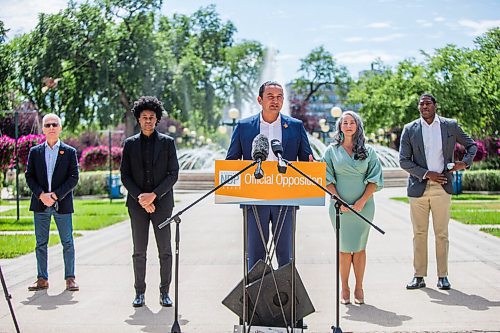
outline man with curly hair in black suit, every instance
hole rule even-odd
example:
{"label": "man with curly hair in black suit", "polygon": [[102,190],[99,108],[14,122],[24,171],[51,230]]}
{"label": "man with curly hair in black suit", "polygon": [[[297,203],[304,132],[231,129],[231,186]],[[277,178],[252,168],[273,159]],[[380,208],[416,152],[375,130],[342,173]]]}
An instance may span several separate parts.
{"label": "man with curly hair in black suit", "polygon": [[158,225],[172,215],[174,203],[173,187],[177,180],[179,167],[173,138],[158,132],[155,128],[159,122],[164,111],[163,105],[156,97],[142,96],[134,104],[132,111],[141,128],[141,132],[126,139],[124,146],[120,169],[122,182],[128,191],[126,203],[131,221],[133,244],[133,261],[136,297],[133,302],[133,307],[142,307],[145,303],[145,294],[146,286],[145,281],[147,249],[150,221],[153,226],[159,255],[160,267],[160,305],[168,307],[172,307],[172,302],[168,294],[172,273],[172,258],[170,225],[159,230]]}

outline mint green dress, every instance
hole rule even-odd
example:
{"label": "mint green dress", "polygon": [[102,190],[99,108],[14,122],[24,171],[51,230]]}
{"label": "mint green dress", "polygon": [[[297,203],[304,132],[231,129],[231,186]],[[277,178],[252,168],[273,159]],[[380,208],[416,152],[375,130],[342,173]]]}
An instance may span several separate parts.
{"label": "mint green dress", "polygon": [[[381,165],[374,149],[370,146],[366,146],[368,157],[364,160],[355,160],[353,156],[350,156],[342,146],[335,146],[332,144],[327,149],[322,159],[327,164],[326,185],[334,184],[340,197],[349,204],[354,204],[363,194],[368,183],[376,183],[378,192],[383,186],[383,177]],[[341,213],[340,234],[340,251],[348,253],[350,252],[354,253],[365,249],[367,243],[369,232],[371,226],[351,212]],[[375,210],[373,195],[366,203],[363,209],[360,213],[370,221],[373,221]],[[332,224],[335,228],[335,200],[331,200],[329,208],[329,213]]]}

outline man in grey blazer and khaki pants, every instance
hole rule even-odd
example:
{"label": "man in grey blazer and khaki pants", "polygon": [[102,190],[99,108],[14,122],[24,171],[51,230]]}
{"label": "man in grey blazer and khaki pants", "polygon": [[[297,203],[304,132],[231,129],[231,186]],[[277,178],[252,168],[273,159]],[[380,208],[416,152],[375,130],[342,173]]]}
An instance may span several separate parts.
{"label": "man in grey blazer and khaki pants", "polygon": [[[426,287],[424,277],[427,276],[427,244],[429,221],[429,212],[432,212],[433,227],[435,239],[438,281],[437,288],[447,290],[451,288],[448,278],[448,251],[449,247],[448,232],[452,189],[452,172],[470,167],[477,150],[477,144],[461,129],[456,120],[446,118],[436,115],[436,100],[431,94],[424,94],[420,97],[418,107],[421,117],[413,122],[405,125],[401,139],[399,159],[401,168],[409,173],[407,192],[410,202],[410,211],[413,228],[414,278],[407,284],[406,289],[416,289]],[[457,142],[465,147],[466,153],[462,161],[454,161],[454,147]]]}

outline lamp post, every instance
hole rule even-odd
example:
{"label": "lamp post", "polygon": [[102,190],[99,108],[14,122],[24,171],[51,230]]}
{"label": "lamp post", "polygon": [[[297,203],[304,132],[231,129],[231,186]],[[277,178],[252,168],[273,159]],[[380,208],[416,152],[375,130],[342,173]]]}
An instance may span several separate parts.
{"label": "lamp post", "polygon": [[190,141],[190,132],[191,132],[189,128],[185,127],[186,128],[183,128],[182,134],[180,138],[181,138],[180,142],[186,144],[184,145],[188,145]]}
{"label": "lamp post", "polygon": [[322,139],[324,143],[326,143],[327,133],[330,132],[330,126],[327,121],[326,119],[320,119],[319,123],[321,132],[322,134]]}
{"label": "lamp post", "polygon": [[224,129],[222,129],[223,125],[227,126],[231,126],[231,132],[234,131],[234,127],[236,126],[236,122],[239,117],[240,117],[240,113],[238,109],[236,108],[232,108],[228,111],[228,115],[231,120],[231,122],[222,122],[218,129],[221,134],[224,134],[228,132]]}
{"label": "lamp post", "polygon": [[319,120],[319,124],[321,132],[321,136],[324,143],[326,143],[327,139],[331,139],[332,138],[331,131],[335,130],[335,125],[336,121],[340,116],[341,118],[342,112],[343,112],[341,108],[337,106],[333,106],[330,111],[330,114],[334,121],[330,121],[324,118]]}
{"label": "lamp post", "polygon": [[172,137],[174,137],[177,131],[177,127],[174,125],[170,125],[167,129],[167,130]]}
{"label": "lamp post", "polygon": [[331,108],[330,113],[331,115],[334,119],[335,120],[341,116],[343,111],[342,110],[340,107],[336,106]]}

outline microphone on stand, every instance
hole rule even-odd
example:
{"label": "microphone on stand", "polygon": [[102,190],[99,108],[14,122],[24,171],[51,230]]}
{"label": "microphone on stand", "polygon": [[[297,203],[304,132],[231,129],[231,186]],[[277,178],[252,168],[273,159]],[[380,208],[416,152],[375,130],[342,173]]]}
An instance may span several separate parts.
{"label": "microphone on stand", "polygon": [[263,178],[264,172],[261,167],[261,163],[266,160],[269,152],[269,142],[266,136],[262,134],[258,134],[254,139],[252,143],[252,150],[251,154],[254,161],[258,161],[257,167],[254,173],[254,177],[257,179]]}
{"label": "microphone on stand", "polygon": [[286,163],[285,162],[282,157],[283,151],[283,149],[281,143],[278,139],[274,139],[272,140],[271,141],[271,147],[274,154],[278,159],[278,165],[277,165],[279,174],[280,173],[286,173],[287,167]]}

